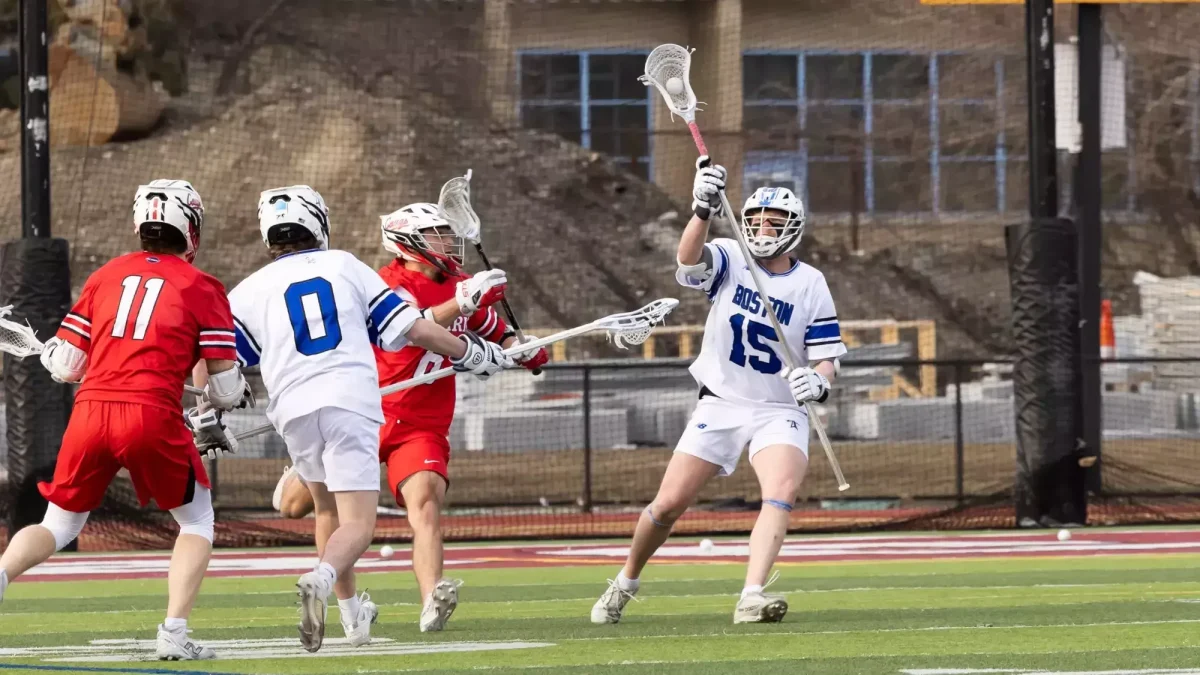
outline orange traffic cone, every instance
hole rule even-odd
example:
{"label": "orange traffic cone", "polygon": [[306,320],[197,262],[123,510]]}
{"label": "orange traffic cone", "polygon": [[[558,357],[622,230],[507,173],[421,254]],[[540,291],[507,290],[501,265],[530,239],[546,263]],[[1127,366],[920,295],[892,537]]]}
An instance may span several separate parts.
{"label": "orange traffic cone", "polygon": [[1112,313],[1111,300],[1102,300],[1100,316],[1100,359],[1113,359],[1116,357],[1115,348],[1115,336]]}

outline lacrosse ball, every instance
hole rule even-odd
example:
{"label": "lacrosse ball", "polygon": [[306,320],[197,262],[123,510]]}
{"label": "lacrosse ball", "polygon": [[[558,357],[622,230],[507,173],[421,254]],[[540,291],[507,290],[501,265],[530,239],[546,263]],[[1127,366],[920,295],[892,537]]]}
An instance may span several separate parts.
{"label": "lacrosse ball", "polygon": [[549,501],[546,497],[542,496],[544,497],[539,497],[539,504],[543,507],[548,507],[549,505]]}
{"label": "lacrosse ball", "polygon": [[1066,529],[1059,529],[1057,536],[1058,541],[1067,541],[1071,539],[1071,533]]}
{"label": "lacrosse ball", "polygon": [[683,81],[677,77],[671,77],[666,81],[665,86],[668,93],[672,95],[677,95],[683,92],[684,88]]}
{"label": "lacrosse ball", "polygon": [[714,542],[710,539],[704,539],[700,542],[699,546],[701,553],[708,554],[712,553],[714,549]]}
{"label": "lacrosse ball", "polygon": [[385,558],[391,558],[394,554],[394,549],[389,545],[384,545],[379,552],[380,557]]}

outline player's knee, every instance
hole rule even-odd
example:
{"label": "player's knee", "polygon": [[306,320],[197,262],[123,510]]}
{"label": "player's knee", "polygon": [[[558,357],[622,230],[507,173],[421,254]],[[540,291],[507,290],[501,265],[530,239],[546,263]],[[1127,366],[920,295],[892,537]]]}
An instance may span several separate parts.
{"label": "player's knee", "polygon": [[315,506],[311,494],[303,484],[299,484],[301,489],[287,491],[281,499],[279,512],[286,518],[291,519],[301,519],[313,512]]}
{"label": "player's knee", "polygon": [[211,502],[211,493],[207,488],[197,485],[193,499],[190,503],[174,508],[170,512],[180,527],[180,535],[186,534],[202,537],[211,544],[214,539],[214,524],[215,518]]}
{"label": "player's knee", "polygon": [[783,499],[763,498],[763,509],[772,508],[787,512],[792,512],[794,504],[794,499]]}
{"label": "player's knee", "polygon": [[679,506],[665,506],[657,500],[648,506],[645,512],[648,517],[653,524],[661,528],[670,528],[686,510],[686,504]]}
{"label": "player's knee", "polygon": [[88,519],[89,512],[78,513],[67,511],[50,502],[42,522],[41,526],[49,531],[54,538],[56,551],[60,551],[78,537]]}

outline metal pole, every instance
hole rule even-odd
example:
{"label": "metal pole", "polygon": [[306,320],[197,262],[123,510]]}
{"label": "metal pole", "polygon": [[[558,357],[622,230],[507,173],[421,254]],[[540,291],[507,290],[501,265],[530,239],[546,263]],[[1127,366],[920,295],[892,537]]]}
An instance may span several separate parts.
{"label": "metal pole", "polygon": [[48,238],[50,234],[50,190],[49,95],[47,35],[48,31],[47,4],[44,0],[20,0],[20,105],[22,132],[21,142],[22,164],[22,233],[24,237]]}
{"label": "metal pole", "polygon": [[953,368],[955,388],[955,404],[954,408],[955,424],[955,474],[956,496],[959,505],[963,502],[965,497],[964,490],[964,440],[962,394],[961,388],[963,384],[962,371],[962,364],[956,363]]}
{"label": "metal pole", "polygon": [[1029,211],[1032,218],[1031,227],[1036,228],[1058,216],[1057,158],[1055,128],[1054,31],[1054,15],[1053,0],[1026,0],[1026,36],[1028,79],[1029,127]]}
{"label": "metal pole", "polygon": [[591,512],[592,508],[592,445],[591,422],[591,367],[584,364],[583,369],[582,396],[583,422],[583,440],[584,444],[583,463],[583,490],[581,510],[586,513]]}
{"label": "metal pole", "polygon": [[[1102,443],[1102,386],[1100,352],[1102,226],[1101,221],[1102,187],[1101,159],[1102,61],[1103,26],[1102,5],[1090,3],[1078,6],[1078,35],[1079,119],[1082,129],[1081,153],[1078,159],[1077,182],[1075,191],[1079,244],[1079,283],[1081,330],[1080,339],[1080,437],[1084,442],[1083,456],[1099,457]],[[1098,492],[1100,487],[1100,468],[1096,463],[1086,470],[1085,479],[1088,491]]]}

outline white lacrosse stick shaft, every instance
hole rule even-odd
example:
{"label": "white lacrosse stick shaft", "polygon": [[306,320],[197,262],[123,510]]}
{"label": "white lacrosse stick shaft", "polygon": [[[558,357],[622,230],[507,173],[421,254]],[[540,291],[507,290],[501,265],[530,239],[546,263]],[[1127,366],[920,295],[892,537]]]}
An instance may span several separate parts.
{"label": "white lacrosse stick shaft", "polygon": [[[690,52],[675,45],[664,45],[654,50],[681,50],[686,56],[686,64],[682,74],[683,83],[691,100],[687,108],[677,108],[671,95],[655,76],[648,72],[641,78],[644,84],[657,86],[671,111],[684,119],[690,131],[699,154],[703,156],[710,155],[695,119],[695,97],[692,93],[687,69],[690,65]],[[765,287],[758,264],[748,264],[746,268],[750,271],[755,289],[763,300],[768,318],[775,330],[783,352],[783,358],[788,369],[792,371],[796,366],[795,357],[785,337],[783,329],[777,317],[772,303],[763,291]],[[850,487],[845,478],[823,425],[820,421],[811,402],[806,401],[804,405],[810,424],[816,431],[836,478],[839,491],[845,491]],[[744,234],[734,218],[734,212],[724,189],[719,191],[725,216],[743,256],[748,263],[754,259],[745,240]],[[653,52],[647,60],[648,66],[655,57]]]}
{"label": "white lacrosse stick shaft", "polygon": [[[609,316],[575,328],[567,329],[543,338],[539,338],[526,343],[516,345],[504,351],[506,355],[512,357],[542,348],[564,340],[597,331],[609,331],[618,334],[618,344],[621,327],[613,325],[613,318],[631,315],[638,315],[638,311],[625,314]],[[444,368],[429,373],[387,386],[380,389],[381,396],[386,396],[432,382],[456,373],[453,368]],[[625,326],[626,330],[642,328],[651,328],[655,325],[679,303],[676,299],[666,299],[670,307],[664,312],[662,317],[645,316],[644,326]],[[239,441],[273,430],[273,425],[265,424],[235,435],[235,439]]]}

